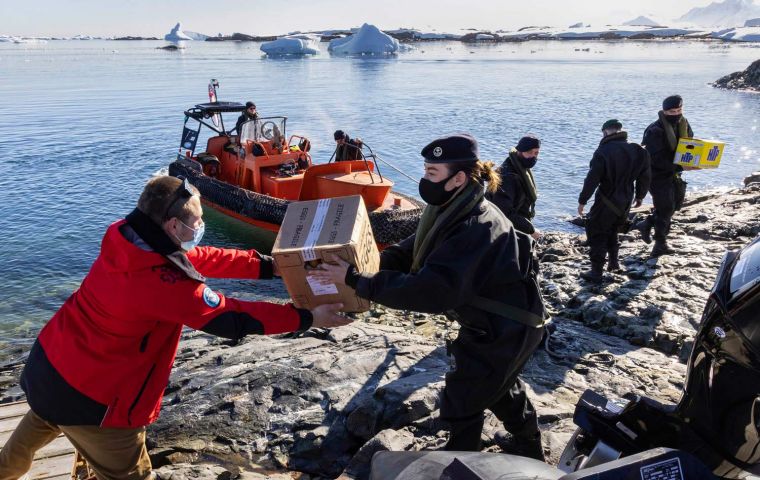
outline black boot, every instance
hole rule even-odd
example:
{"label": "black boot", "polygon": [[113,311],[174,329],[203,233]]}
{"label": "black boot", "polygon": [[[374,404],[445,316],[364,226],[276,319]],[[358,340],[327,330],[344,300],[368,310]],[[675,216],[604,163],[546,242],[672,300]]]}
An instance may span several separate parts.
{"label": "black boot", "polygon": [[617,251],[610,251],[609,254],[607,269],[610,272],[618,273],[622,273],[623,271],[619,263]]}
{"label": "black boot", "polygon": [[648,215],[641,221],[636,224],[635,228],[639,230],[641,234],[642,240],[647,244],[652,244],[652,237],[651,233],[654,223],[651,215]]}
{"label": "black boot", "polygon": [[494,443],[501,448],[504,453],[536,459],[541,461],[545,461],[540,432],[528,437],[514,436],[503,430],[499,430],[494,435]]}
{"label": "black boot", "polygon": [[603,264],[597,263],[592,263],[591,269],[580,272],[580,277],[592,283],[597,284],[601,284],[603,280]]}
{"label": "black boot", "polygon": [[484,419],[483,414],[464,419],[458,419],[454,421],[447,421],[450,434],[448,442],[443,449],[447,451],[479,451],[481,448],[481,436]]}
{"label": "black boot", "polygon": [[661,240],[657,239],[651,253],[651,257],[658,257],[662,255],[671,255],[677,252],[671,248],[668,244],[666,240]]}

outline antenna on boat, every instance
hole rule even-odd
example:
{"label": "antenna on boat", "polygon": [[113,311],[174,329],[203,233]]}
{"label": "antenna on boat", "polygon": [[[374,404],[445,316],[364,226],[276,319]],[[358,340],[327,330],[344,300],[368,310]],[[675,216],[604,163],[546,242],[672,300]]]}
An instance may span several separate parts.
{"label": "antenna on boat", "polygon": [[[213,103],[217,101],[217,91],[219,84],[216,79],[211,79],[208,86],[208,90],[209,102]],[[217,113],[212,116],[212,120],[215,126],[220,127],[220,114]]]}

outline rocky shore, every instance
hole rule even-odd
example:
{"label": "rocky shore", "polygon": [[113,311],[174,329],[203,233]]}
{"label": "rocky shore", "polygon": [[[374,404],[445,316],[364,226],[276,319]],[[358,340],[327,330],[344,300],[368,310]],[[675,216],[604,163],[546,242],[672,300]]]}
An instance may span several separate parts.
{"label": "rocky shore", "polygon": [[720,78],[712,85],[718,88],[740,90],[745,90],[749,91],[760,92],[760,59],[753,62],[745,71],[735,72]]}
{"label": "rocky shore", "polygon": [[[300,336],[250,337],[236,344],[189,330],[181,343],[159,421],[149,428],[149,450],[162,478],[254,479],[263,478],[367,478],[371,455],[380,449],[407,450],[432,449],[442,446],[447,438],[438,421],[437,399],[449,364],[443,345],[445,336],[457,334],[443,316],[392,310],[377,306],[350,325],[328,331],[310,331]],[[578,273],[589,265],[581,234],[548,233],[540,243],[544,293],[553,316],[551,335],[528,363],[524,376],[538,412],[549,462],[555,463],[574,429],[571,417],[576,400],[588,387],[613,398],[634,391],[669,403],[678,400],[684,380],[686,356],[724,251],[743,246],[760,233],[760,173],[743,188],[726,192],[691,195],[675,219],[672,244],[679,254],[649,259],[650,246],[643,244],[637,232],[624,236],[621,251],[624,274],[607,274],[603,286],[594,286],[578,279]],[[17,385],[20,361],[0,369],[0,389],[6,402],[21,397]],[[279,281],[255,282],[256,298],[286,302],[288,297]],[[488,451],[499,451],[491,439],[500,424],[489,415],[483,439]]]}

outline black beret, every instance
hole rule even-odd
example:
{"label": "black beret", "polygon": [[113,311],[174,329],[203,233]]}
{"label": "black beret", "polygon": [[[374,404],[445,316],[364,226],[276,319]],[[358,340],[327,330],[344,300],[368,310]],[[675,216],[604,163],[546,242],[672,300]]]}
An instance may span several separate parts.
{"label": "black beret", "polygon": [[469,134],[456,134],[439,138],[430,143],[422,149],[421,154],[427,163],[446,163],[469,162],[477,161],[479,157],[477,140]]}
{"label": "black beret", "polygon": [[251,108],[251,107],[256,108],[256,107],[255,103],[249,101],[245,103],[246,109]]}
{"label": "black beret", "polygon": [[683,98],[679,95],[673,95],[664,99],[662,106],[662,110],[667,110],[675,108],[682,107],[683,103]]}
{"label": "black beret", "polygon": [[334,133],[334,140],[337,140],[345,138],[347,136],[344,131],[340,130],[336,130]]}
{"label": "black beret", "polygon": [[516,146],[516,150],[520,152],[526,152],[531,150],[535,148],[540,148],[540,140],[536,136],[532,135],[526,135],[519,140]]}
{"label": "black beret", "polygon": [[603,130],[612,129],[622,129],[622,124],[619,120],[615,119],[611,119],[604,122],[604,123],[601,129]]}

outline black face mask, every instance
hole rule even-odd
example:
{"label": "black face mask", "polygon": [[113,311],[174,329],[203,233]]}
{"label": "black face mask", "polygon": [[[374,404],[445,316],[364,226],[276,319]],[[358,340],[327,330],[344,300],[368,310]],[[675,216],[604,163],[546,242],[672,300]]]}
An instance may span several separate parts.
{"label": "black face mask", "polygon": [[438,206],[443,205],[451,199],[457,190],[446,191],[445,188],[446,183],[456,174],[453,174],[445,179],[438,182],[433,182],[424,178],[421,179],[419,185],[419,192],[422,199],[427,203],[431,205]]}
{"label": "black face mask", "polygon": [[673,124],[674,125],[678,123],[682,117],[682,114],[678,114],[676,115],[667,115],[665,116],[669,123]]}
{"label": "black face mask", "polygon": [[537,161],[537,157],[521,157],[521,163],[523,167],[528,169],[532,168],[536,165]]}

